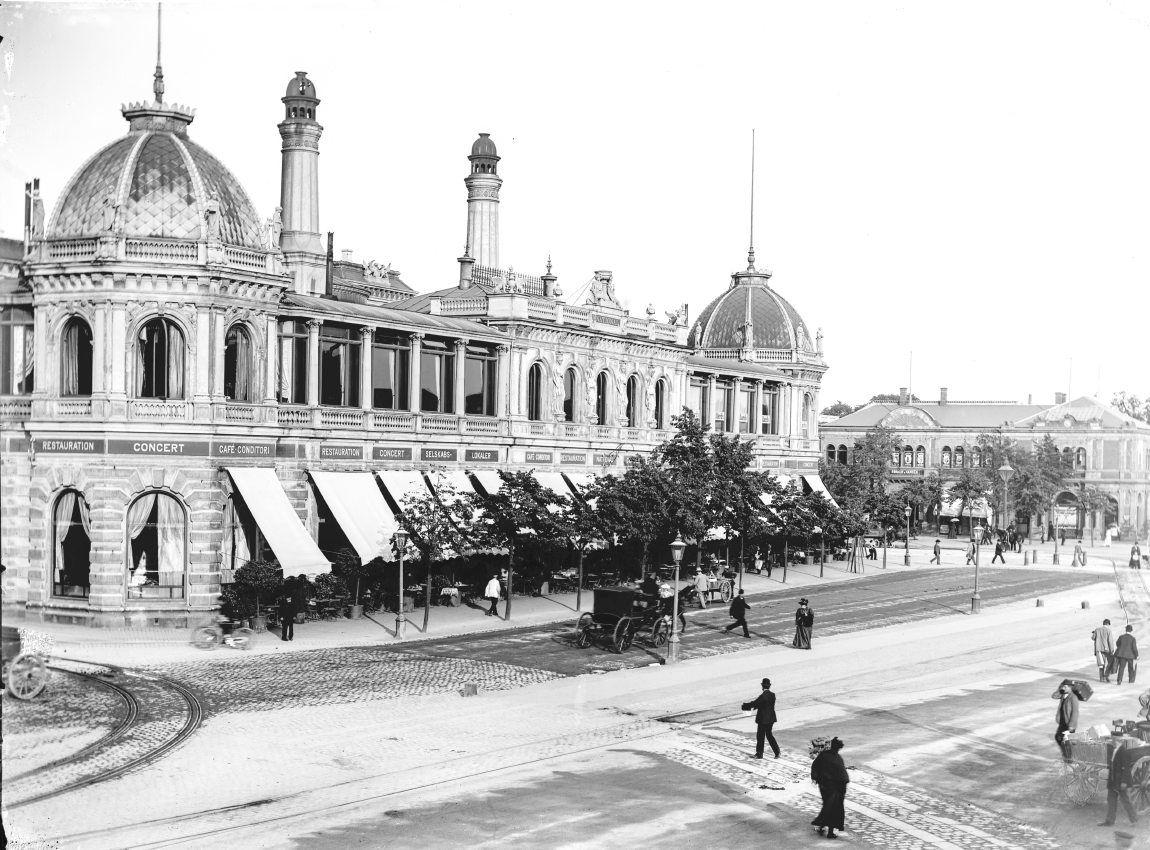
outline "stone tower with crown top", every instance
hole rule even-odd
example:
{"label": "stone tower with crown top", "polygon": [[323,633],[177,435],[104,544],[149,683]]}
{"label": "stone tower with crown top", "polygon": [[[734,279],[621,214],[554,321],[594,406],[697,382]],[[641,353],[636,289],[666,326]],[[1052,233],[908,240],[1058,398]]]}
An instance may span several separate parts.
{"label": "stone tower with crown top", "polygon": [[295,291],[304,294],[324,294],[326,281],[326,251],[319,221],[319,191],[318,170],[319,142],[323,129],[316,119],[318,99],[314,85],[303,71],[298,71],[289,82],[282,101],[285,106],[284,119],[278,126],[282,141],[281,188],[282,229],[279,245],[284,254],[286,265],[293,277]]}
{"label": "stone tower with crown top", "polygon": [[468,158],[471,164],[471,171],[464,181],[468,191],[467,203],[468,207],[467,236],[468,254],[481,266],[499,268],[499,194],[502,181],[497,172],[497,164],[500,159],[495,146],[488,133],[481,133],[473,145],[471,154]]}

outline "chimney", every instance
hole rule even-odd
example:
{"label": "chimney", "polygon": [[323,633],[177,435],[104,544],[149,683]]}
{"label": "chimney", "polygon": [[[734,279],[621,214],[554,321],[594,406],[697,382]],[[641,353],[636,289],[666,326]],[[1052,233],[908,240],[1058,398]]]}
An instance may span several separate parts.
{"label": "chimney", "polygon": [[1056,392],[1054,395],[1054,402],[1056,405],[1063,404],[1067,401],[1066,393]]}
{"label": "chimney", "polygon": [[907,406],[909,403],[908,387],[901,387],[899,390],[899,406]]}
{"label": "chimney", "polygon": [[325,295],[331,297],[333,293],[334,237],[334,232],[327,232],[327,239],[326,260],[325,281]]}
{"label": "chimney", "polygon": [[1033,398],[1032,394],[1028,394],[1027,402],[1028,406],[1033,404]]}
{"label": "chimney", "polygon": [[945,406],[948,402],[948,388],[942,386],[939,391],[939,400],[938,404],[941,406]]}
{"label": "chimney", "polygon": [[458,288],[462,290],[470,288],[472,281],[472,273],[475,260],[470,255],[470,247],[469,245],[465,247],[464,255],[458,258],[460,269]]}

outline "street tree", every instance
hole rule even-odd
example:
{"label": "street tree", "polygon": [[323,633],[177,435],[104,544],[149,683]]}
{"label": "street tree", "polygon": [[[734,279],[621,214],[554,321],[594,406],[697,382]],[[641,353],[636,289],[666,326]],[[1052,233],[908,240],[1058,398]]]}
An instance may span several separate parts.
{"label": "street tree", "polygon": [[944,492],[944,486],[937,473],[932,473],[926,477],[906,482],[893,493],[892,497],[895,501],[904,505],[910,505],[912,509],[924,519],[929,520],[933,516],[937,529],[941,514],[941,508]]}
{"label": "street tree", "polygon": [[598,495],[602,488],[601,479],[587,487],[581,495],[568,499],[562,510],[562,516],[558,518],[566,532],[567,538],[577,555],[578,560],[576,594],[576,611],[581,610],[581,596],[583,580],[584,561],[587,550],[597,542],[606,540],[611,537],[598,510]]}
{"label": "street tree", "polygon": [[1092,548],[1095,543],[1095,534],[1097,514],[1107,506],[1108,498],[1105,493],[1095,486],[1083,484],[1080,488],[1078,495],[1079,500],[1083,508],[1090,517],[1090,539]]}
{"label": "street tree", "polygon": [[463,552],[468,543],[463,529],[470,527],[473,514],[472,505],[457,493],[446,481],[441,479],[435,483],[435,494],[409,495],[403,499],[401,522],[409,533],[413,543],[420,552],[424,568],[425,582],[423,632],[427,633],[432,590],[432,566],[440,560]]}
{"label": "street tree", "polygon": [[862,406],[851,405],[840,400],[836,400],[834,403],[823,409],[821,413],[826,416],[841,417],[850,414]]}
{"label": "street tree", "polygon": [[684,408],[683,414],[671,418],[676,434],[654,448],[650,462],[662,471],[665,477],[666,492],[664,509],[672,534],[680,533],[699,544],[697,563],[701,561],[701,545],[707,531],[719,523],[713,521],[721,514],[721,506],[711,499],[715,488],[715,459],[708,436],[709,426],[704,425],[690,409]]}
{"label": "street tree", "polygon": [[[947,490],[949,501],[959,502],[959,522],[968,509],[973,510],[973,506],[977,501],[986,497],[990,491],[990,484],[983,469],[965,466],[960,469],[958,478],[950,483]],[[973,535],[973,521],[971,525]]]}
{"label": "street tree", "polygon": [[641,574],[645,576],[648,566],[649,552],[652,541],[667,534],[669,518],[667,507],[671,501],[667,473],[647,457],[633,456],[627,459],[626,469],[621,476],[610,475],[602,477],[590,493],[595,502],[594,512],[598,527],[610,537],[636,542],[641,550]]}
{"label": "street tree", "polygon": [[1114,395],[1112,399],[1112,405],[1119,411],[1140,421],[1150,423],[1150,395],[1143,399],[1135,395],[1123,391]]}

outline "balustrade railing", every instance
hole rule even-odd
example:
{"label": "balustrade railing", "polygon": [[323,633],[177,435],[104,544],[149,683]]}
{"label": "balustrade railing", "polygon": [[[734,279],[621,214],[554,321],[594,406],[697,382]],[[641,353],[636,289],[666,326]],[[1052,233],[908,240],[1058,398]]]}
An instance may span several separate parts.
{"label": "balustrade railing", "polygon": [[260,252],[239,248],[226,246],[224,250],[225,257],[230,264],[240,267],[261,271],[265,270],[266,264],[266,254]]}
{"label": "balustrade railing", "polygon": [[95,256],[97,245],[97,239],[71,239],[47,242],[47,258],[52,259],[89,259]]}
{"label": "balustrade railing", "polygon": [[74,399],[61,399],[55,402],[52,406],[52,415],[58,418],[68,418],[87,417],[92,415],[92,400],[89,398],[76,398]]}
{"label": "balustrade railing", "polygon": [[224,421],[228,422],[249,423],[254,423],[257,418],[257,407],[249,404],[241,404],[227,403],[224,408]]}
{"label": "balustrade railing", "polygon": [[473,297],[475,298],[456,299],[440,302],[440,315],[468,315],[485,314],[487,306],[486,299],[482,297]]}
{"label": "balustrade railing", "polygon": [[130,400],[129,405],[129,417],[138,420],[161,421],[174,421],[185,420],[189,418],[190,406],[186,401],[178,400]]}
{"label": "balustrade railing", "polygon": [[6,397],[0,399],[0,419],[7,420],[24,420],[31,418],[32,402],[30,397]]}
{"label": "balustrade railing", "polygon": [[406,412],[377,412],[372,413],[370,419],[370,427],[380,430],[405,432],[414,430],[415,417],[411,414]]}
{"label": "balustrade railing", "polygon": [[473,434],[483,434],[496,435],[500,433],[500,420],[495,418],[485,419],[474,419],[468,418],[464,420],[464,429],[466,433]]}
{"label": "balustrade railing", "polygon": [[311,425],[311,409],[307,407],[290,407],[280,406],[276,412],[276,420],[279,425],[291,427],[306,427]]}
{"label": "balustrade railing", "polygon": [[193,263],[199,261],[199,247],[198,243],[175,240],[141,239],[127,239],[125,243],[125,257],[134,260],[152,260],[166,262],[189,262]]}
{"label": "balustrade railing", "polygon": [[324,427],[349,428],[357,429],[362,427],[364,416],[363,411],[356,409],[342,409],[320,408],[320,425]]}
{"label": "balustrade railing", "polygon": [[458,419],[455,415],[432,414],[425,413],[421,415],[421,424],[424,431],[435,433],[453,433],[459,430]]}

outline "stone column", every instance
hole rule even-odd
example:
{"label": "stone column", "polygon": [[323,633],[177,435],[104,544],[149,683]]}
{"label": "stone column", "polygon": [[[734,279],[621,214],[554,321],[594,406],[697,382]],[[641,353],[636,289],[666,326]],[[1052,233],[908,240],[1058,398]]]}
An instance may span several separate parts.
{"label": "stone column", "polygon": [[206,401],[211,392],[212,319],[212,310],[207,307],[197,307],[196,312],[196,321],[194,329],[195,339],[195,353],[194,358],[189,350],[185,358],[185,369],[192,368],[195,382],[185,379],[186,385],[194,385],[194,396],[197,403]]}
{"label": "stone column", "polygon": [[278,334],[277,322],[275,316],[268,316],[266,323],[265,388],[265,400],[269,403],[275,402],[277,395],[277,381],[279,361]]}
{"label": "stone column", "polygon": [[306,323],[308,330],[308,373],[307,404],[312,407],[318,407],[320,398],[320,382],[319,359],[320,353],[319,334],[320,322],[316,319],[308,319]]}
{"label": "stone column", "polygon": [[508,417],[510,412],[508,408],[509,401],[508,394],[508,389],[510,373],[510,347],[506,344],[499,344],[497,348],[496,389],[496,405],[495,409],[497,417]]}
{"label": "stone column", "polygon": [[788,383],[779,384],[778,395],[778,409],[777,413],[778,427],[778,432],[781,437],[788,437],[792,434],[791,423],[791,385]]}
{"label": "stone column", "polygon": [[129,345],[127,338],[127,318],[124,304],[109,305],[107,325],[109,329],[108,348],[106,358],[109,380],[106,385],[110,398],[119,403],[118,415],[122,416],[126,414],[126,405],[122,402],[126,401],[129,383],[134,388],[136,370],[134,345]]}
{"label": "stone column", "polygon": [[420,413],[420,407],[421,348],[424,334],[420,333],[413,333],[410,338],[409,375],[409,410],[413,413]]}
{"label": "stone column", "polygon": [[465,408],[465,367],[467,339],[458,339],[455,343],[455,349],[453,375],[453,412],[458,416],[463,416]]}
{"label": "stone column", "polygon": [[706,397],[703,401],[702,408],[703,406],[702,423],[704,426],[709,425],[713,426],[714,422],[714,418],[716,387],[716,374],[707,374]]}
{"label": "stone column", "polygon": [[373,405],[372,392],[372,365],[373,327],[365,326],[360,328],[361,347],[360,368],[360,408],[365,411],[371,410]]}
{"label": "stone column", "polygon": [[753,434],[762,435],[762,409],[764,394],[764,383],[762,380],[754,381],[754,391],[752,405],[751,430]]}
{"label": "stone column", "polygon": [[106,301],[97,305],[92,329],[93,335],[92,366],[92,390],[93,396],[107,392],[109,388],[108,378],[113,365],[107,361],[110,349],[108,337],[110,330],[109,316],[110,304]]}
{"label": "stone column", "polygon": [[730,419],[733,420],[730,424],[730,431],[738,435],[740,426],[739,417],[739,411],[741,404],[742,379],[736,375],[732,380],[731,390],[732,394],[732,409],[730,412]]}
{"label": "stone column", "polygon": [[211,396],[222,398],[224,391],[224,356],[227,328],[225,324],[225,315],[223,310],[219,308],[213,308],[211,312],[213,321],[213,342],[206,358],[202,353],[199,360],[206,364],[211,364],[211,380],[209,391]]}

